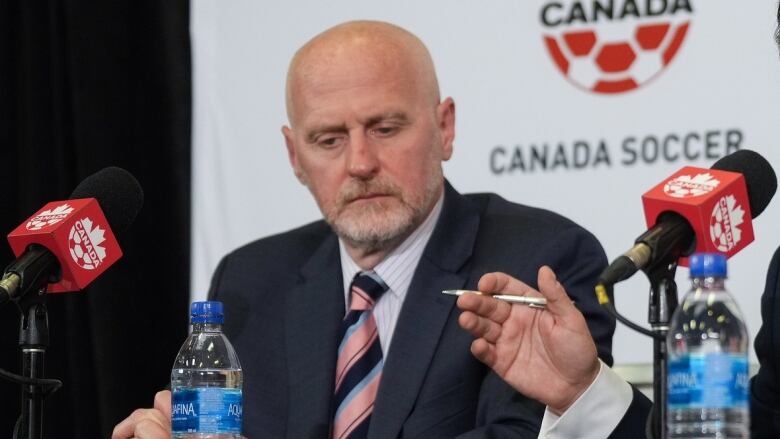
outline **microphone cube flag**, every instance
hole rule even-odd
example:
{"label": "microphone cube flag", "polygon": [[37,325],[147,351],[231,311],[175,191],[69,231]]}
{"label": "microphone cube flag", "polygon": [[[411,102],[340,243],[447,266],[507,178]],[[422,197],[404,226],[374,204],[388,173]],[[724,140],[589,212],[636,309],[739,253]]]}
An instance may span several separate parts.
{"label": "microphone cube flag", "polygon": [[48,203],[8,235],[8,240],[14,253],[18,257],[32,244],[42,245],[55,255],[61,267],[61,280],[48,285],[47,292],[54,293],[82,290],[122,256],[122,252],[105,216],[96,199],[88,198]]}
{"label": "microphone cube flag", "polygon": [[[695,232],[696,245],[695,252],[719,252],[731,257],[754,240],[754,232],[752,226],[752,217],[745,178],[741,173],[693,167],[684,167],[676,172],[662,183],[652,188],[642,196],[645,215],[648,228],[653,227],[663,213],[671,211],[683,216],[689,223]],[[680,265],[688,266],[688,258],[681,258]]]}

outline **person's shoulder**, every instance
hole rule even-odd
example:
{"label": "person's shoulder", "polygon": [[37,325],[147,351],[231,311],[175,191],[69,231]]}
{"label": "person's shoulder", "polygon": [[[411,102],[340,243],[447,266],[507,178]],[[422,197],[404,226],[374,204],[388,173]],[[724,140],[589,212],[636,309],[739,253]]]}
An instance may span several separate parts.
{"label": "person's shoulder", "polygon": [[271,263],[296,263],[308,257],[322,244],[323,240],[333,235],[331,229],[322,219],[291,230],[258,239],[237,248],[224,257],[233,261],[265,261]]}
{"label": "person's shoulder", "polygon": [[527,259],[529,250],[534,249],[533,254],[539,255],[541,263],[554,264],[558,260],[568,261],[580,258],[591,259],[605,264],[606,258],[603,248],[596,237],[583,227],[561,214],[545,209],[512,202],[492,193],[466,194],[467,199],[476,206],[480,212],[479,229],[477,239],[476,250],[482,250],[494,260],[496,255],[515,261],[517,253],[522,253]]}
{"label": "person's shoulder", "polygon": [[223,257],[213,275],[209,295],[212,300],[218,300],[224,303],[225,309],[230,309],[231,318],[226,322],[225,329],[239,349],[247,344],[247,334],[254,334],[277,330],[281,326],[286,293],[296,286],[301,267],[305,265],[317,248],[333,235],[328,226],[322,220],[285,232],[273,235],[253,241],[234,250]]}
{"label": "person's shoulder", "polygon": [[[778,273],[780,273],[780,245],[775,251],[771,259],[768,269],[768,273],[769,277],[774,276],[773,280],[777,281]],[[773,288],[772,291],[773,294],[777,294],[776,293],[777,288]]]}
{"label": "person's shoulder", "polygon": [[509,201],[495,193],[473,193],[464,195],[469,201],[477,205],[481,213],[482,219],[499,224],[504,224],[509,227],[516,228],[520,227],[537,229],[539,231],[559,231],[567,229],[585,230],[583,228],[565,216],[550,210]]}

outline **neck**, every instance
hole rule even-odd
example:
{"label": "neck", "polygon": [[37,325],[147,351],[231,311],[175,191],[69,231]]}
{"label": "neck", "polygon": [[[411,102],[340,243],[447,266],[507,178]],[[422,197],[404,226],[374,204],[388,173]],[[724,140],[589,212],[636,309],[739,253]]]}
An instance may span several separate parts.
{"label": "neck", "polygon": [[367,271],[371,270],[390,254],[394,249],[398,247],[408,235],[394,239],[392,242],[383,242],[382,244],[370,245],[352,243],[344,239],[344,246],[351,259],[363,270]]}

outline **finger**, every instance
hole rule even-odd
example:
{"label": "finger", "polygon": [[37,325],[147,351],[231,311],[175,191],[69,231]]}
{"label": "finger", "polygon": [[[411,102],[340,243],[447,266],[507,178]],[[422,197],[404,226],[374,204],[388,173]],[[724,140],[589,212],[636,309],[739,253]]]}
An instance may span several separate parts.
{"label": "finger", "polygon": [[112,439],[125,439],[137,436],[136,431],[136,426],[143,421],[148,420],[162,426],[166,426],[166,419],[164,415],[155,409],[136,409],[130,416],[115,426],[112,435]]}
{"label": "finger", "polygon": [[159,410],[155,409],[148,409],[147,416],[144,418],[153,421],[166,429],[170,429],[170,423],[169,416],[170,412],[163,412]]}
{"label": "finger", "polygon": [[501,272],[495,272],[491,273],[488,273],[482,276],[478,284],[478,289],[483,292],[519,295],[537,295],[535,290],[523,282],[513,277]]}
{"label": "finger", "polygon": [[547,300],[547,310],[556,315],[563,316],[569,315],[573,312],[578,312],[576,308],[562,285],[557,279],[555,274],[549,266],[544,266],[539,269],[538,276],[538,283],[540,292]]}
{"label": "finger", "polygon": [[472,342],[471,349],[472,354],[480,361],[492,368],[495,366],[497,358],[495,345],[490,344],[485,339],[479,338]]}
{"label": "finger", "polygon": [[458,321],[461,327],[477,338],[483,338],[492,343],[496,342],[502,331],[502,325],[468,311],[464,311],[459,317]]}
{"label": "finger", "polygon": [[154,408],[160,412],[165,416],[165,420],[169,425],[171,421],[171,392],[168,390],[164,390],[156,393],[154,400]]}
{"label": "finger", "polygon": [[144,409],[136,409],[133,413],[118,424],[114,428],[112,435],[112,439],[125,439],[133,437],[136,423],[143,417],[142,413]]}
{"label": "finger", "polygon": [[170,439],[171,436],[168,428],[151,419],[144,419],[136,425],[134,435],[139,439]]}
{"label": "finger", "polygon": [[511,305],[505,302],[499,301],[487,296],[482,296],[474,294],[463,294],[458,298],[457,303],[458,307],[465,311],[470,311],[481,317],[487,318],[497,323],[502,323],[507,319],[511,312]]}

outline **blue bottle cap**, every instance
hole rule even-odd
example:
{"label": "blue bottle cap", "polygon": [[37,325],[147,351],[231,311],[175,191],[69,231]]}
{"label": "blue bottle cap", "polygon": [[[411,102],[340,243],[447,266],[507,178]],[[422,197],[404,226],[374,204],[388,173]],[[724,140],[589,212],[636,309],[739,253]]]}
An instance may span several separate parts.
{"label": "blue bottle cap", "polygon": [[719,253],[697,253],[692,255],[689,259],[690,277],[727,277],[727,268],[726,255]]}
{"label": "blue bottle cap", "polygon": [[197,302],[193,302],[191,306],[191,324],[199,323],[222,324],[224,320],[223,310],[223,306],[222,302],[216,301],[201,301]]}

